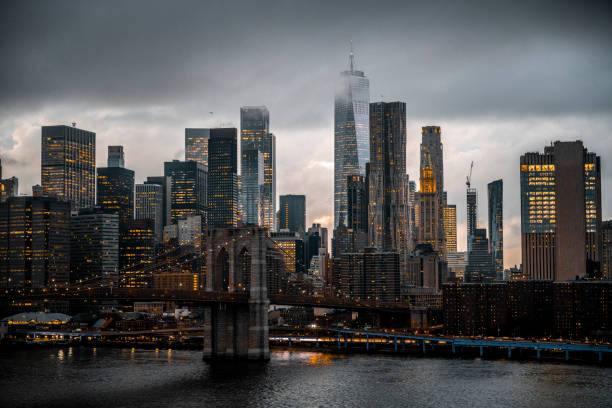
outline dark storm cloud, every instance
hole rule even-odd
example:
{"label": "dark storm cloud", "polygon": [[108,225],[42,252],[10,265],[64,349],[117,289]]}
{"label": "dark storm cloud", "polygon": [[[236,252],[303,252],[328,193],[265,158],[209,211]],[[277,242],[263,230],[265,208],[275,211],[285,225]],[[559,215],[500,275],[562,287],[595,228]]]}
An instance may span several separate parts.
{"label": "dark storm cloud", "polygon": [[354,40],[357,66],[369,76],[371,100],[401,100],[408,104],[407,167],[411,180],[418,180],[419,127],[428,124],[442,125],[449,200],[458,204],[460,249],[464,240],[464,176],[470,161],[476,161],[474,183],[480,191],[480,224],[486,223],[486,183],[497,177],[505,180],[506,253],[514,253],[506,264],[519,260],[518,156],[527,151],[541,151],[549,141],[582,139],[590,150],[603,155],[604,218],[612,215],[612,205],[605,194],[612,186],[612,166],[608,166],[612,134],[612,9],[608,2],[510,1],[503,3],[490,1],[276,1],[223,1],[3,1],[0,8],[0,152],[6,176],[18,175],[22,193],[29,193],[29,185],[40,183],[40,125],[77,122],[79,127],[97,132],[97,164],[106,163],[106,144],[124,144],[128,166],[136,171],[137,182],[148,175],[161,174],[163,161],[182,157],[184,127],[239,126],[239,106],[267,105],[271,114],[271,129],[277,136],[278,193],[306,193],[309,219],[328,223],[332,212],[333,166],[333,94],[339,71],[348,67],[348,40]]}

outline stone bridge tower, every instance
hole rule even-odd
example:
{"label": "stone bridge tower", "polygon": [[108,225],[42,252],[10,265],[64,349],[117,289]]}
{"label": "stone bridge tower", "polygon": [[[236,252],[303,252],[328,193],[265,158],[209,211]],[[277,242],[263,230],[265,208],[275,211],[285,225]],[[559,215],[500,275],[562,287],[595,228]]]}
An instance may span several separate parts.
{"label": "stone bridge tower", "polygon": [[211,228],[206,231],[206,291],[248,296],[248,302],[220,302],[204,308],[204,359],[219,359],[230,358],[261,360],[269,360],[268,315],[269,304],[267,282],[267,259],[270,253],[276,251],[264,228],[253,226],[237,228]]}

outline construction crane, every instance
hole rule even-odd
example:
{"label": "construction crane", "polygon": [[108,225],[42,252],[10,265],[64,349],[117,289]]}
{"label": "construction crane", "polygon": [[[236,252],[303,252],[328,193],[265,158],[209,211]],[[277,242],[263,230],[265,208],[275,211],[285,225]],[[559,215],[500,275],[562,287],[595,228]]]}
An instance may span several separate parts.
{"label": "construction crane", "polygon": [[466,178],[466,185],[468,189],[471,187],[471,180],[473,165],[474,164],[472,160],[470,167],[470,171],[469,174]]}

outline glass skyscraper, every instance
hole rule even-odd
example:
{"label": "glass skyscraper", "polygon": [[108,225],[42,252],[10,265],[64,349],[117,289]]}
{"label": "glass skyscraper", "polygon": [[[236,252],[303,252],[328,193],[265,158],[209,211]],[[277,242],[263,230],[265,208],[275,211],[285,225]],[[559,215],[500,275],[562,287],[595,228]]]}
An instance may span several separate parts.
{"label": "glass skyscraper", "polygon": [[335,97],[334,122],[334,227],[338,226],[341,218],[345,224],[347,220],[347,184],[348,176],[355,175],[365,175],[366,169],[366,163],[370,161],[369,98],[369,81],[363,72],[354,69],[354,56],[351,48],[350,59],[350,69],[341,73],[339,82]]}
{"label": "glass skyscraper", "polygon": [[206,128],[185,128],[185,161],[196,161],[208,167],[208,143],[210,136],[210,129]]}
{"label": "glass skyscraper", "polygon": [[502,280],[504,267],[503,262],[503,180],[499,179],[488,184],[488,207],[489,239],[490,251],[495,268],[498,280]]}
{"label": "glass skyscraper", "polygon": [[174,223],[180,218],[187,215],[200,214],[206,220],[207,206],[207,168],[203,164],[193,161],[183,161],[173,160],[173,162],[164,162],[164,176],[171,179],[171,196],[170,209],[171,217],[170,221]]}
{"label": "glass skyscraper", "polygon": [[306,230],[305,224],[306,214],[305,195],[281,195],[280,198],[279,223],[278,230],[288,230],[292,232],[297,232],[304,233]]}
{"label": "glass skyscraper", "polygon": [[211,130],[209,145],[208,203],[208,225],[213,227],[232,228],[237,227],[238,219],[237,162],[237,130],[234,128],[220,128]]}
{"label": "glass skyscraper", "polygon": [[[252,193],[256,191],[260,176],[252,173],[259,170],[259,166],[255,166],[253,162],[254,156],[241,154],[241,188],[251,194],[241,194],[241,200],[240,207],[243,213],[242,217],[244,221],[250,223],[260,217],[260,224],[275,231],[276,226],[276,152],[275,137],[269,130],[269,110],[264,106],[246,106],[241,108],[240,114],[241,118],[241,140],[240,144],[241,152],[256,149],[260,151],[263,156],[263,184],[260,188],[259,209],[253,202],[256,198]],[[252,201],[247,203],[247,199]]]}

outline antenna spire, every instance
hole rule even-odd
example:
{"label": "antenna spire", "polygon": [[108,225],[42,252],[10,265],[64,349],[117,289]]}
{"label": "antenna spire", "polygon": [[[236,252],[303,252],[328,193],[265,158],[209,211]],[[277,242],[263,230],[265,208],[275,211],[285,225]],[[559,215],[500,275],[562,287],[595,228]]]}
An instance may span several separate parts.
{"label": "antenna spire", "polygon": [[350,52],[349,56],[350,60],[350,70],[352,74],[354,71],[354,59],[353,44],[351,39],[350,42]]}

